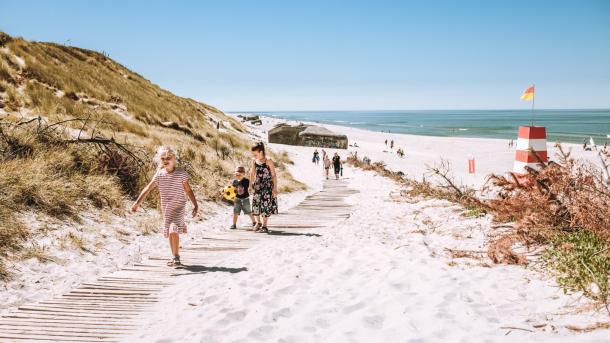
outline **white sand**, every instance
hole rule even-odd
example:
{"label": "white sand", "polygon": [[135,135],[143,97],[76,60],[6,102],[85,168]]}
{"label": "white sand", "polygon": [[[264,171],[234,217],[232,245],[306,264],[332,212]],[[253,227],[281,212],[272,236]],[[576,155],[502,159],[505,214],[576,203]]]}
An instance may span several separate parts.
{"label": "white sand", "polygon": [[[504,265],[490,265],[488,259],[452,259],[445,249],[463,249],[485,252],[488,235],[495,232],[489,217],[465,218],[458,206],[439,200],[411,202],[389,201],[389,193],[397,188],[394,183],[373,173],[346,168],[345,175],[351,187],[361,191],[347,199],[354,205],[351,218],[339,221],[329,229],[311,229],[322,237],[270,237],[248,250],[227,255],[216,267],[248,268],[245,272],[182,276],[180,284],[164,291],[165,300],[159,304],[157,313],[149,317],[147,325],[128,341],[155,342],[512,342],[608,342],[610,330],[601,330],[577,334],[566,329],[566,325],[584,325],[608,320],[607,314],[575,310],[587,303],[575,295],[564,295],[551,278],[534,269]],[[274,145],[274,149],[287,149],[296,162],[295,171],[297,178],[309,184],[320,185],[321,169],[310,162],[312,148]],[[397,137],[396,140],[413,139],[411,150],[415,161],[434,160],[434,154],[416,153],[414,146],[436,142],[433,138],[422,139]],[[373,134],[368,138],[360,135],[357,141],[363,148],[380,146]],[[417,173],[396,159],[405,172]]]}
{"label": "white sand", "polygon": [[[441,137],[423,136],[376,132],[348,127],[334,125],[311,123],[317,125],[322,125],[335,132],[347,135],[350,145],[357,143],[358,147],[350,146],[348,150],[337,150],[344,157],[349,153],[357,152],[359,159],[367,155],[373,162],[384,161],[390,169],[404,172],[408,177],[419,180],[427,173],[428,166],[438,165],[442,159],[449,161],[456,181],[479,189],[485,182],[488,175],[492,173],[503,175],[507,172],[512,170],[515,156],[515,147],[508,148],[508,140],[498,139],[451,137]],[[564,150],[571,151],[574,157],[585,159],[597,164],[599,162],[595,151],[583,151],[582,146],[574,144],[562,143]],[[279,122],[298,123],[297,121],[287,121],[263,116],[263,124],[259,130],[267,131]],[[547,142],[548,158],[557,159],[555,142]],[[468,160],[471,155],[475,160],[475,174],[468,174]],[[398,148],[402,148],[405,152],[404,158],[400,158],[395,152]],[[394,149],[389,149],[391,139],[395,142]],[[387,138],[388,147],[384,142]]]}
{"label": "white sand", "polygon": [[[566,329],[566,325],[584,325],[608,321],[607,314],[577,310],[587,303],[577,295],[564,295],[552,279],[535,270],[517,266],[491,265],[487,259],[452,259],[445,249],[462,249],[485,252],[488,235],[495,232],[489,217],[466,218],[459,207],[445,201],[431,200],[410,203],[390,201],[389,194],[398,188],[391,181],[373,174],[346,168],[345,177],[359,193],[348,199],[354,206],[351,218],[336,223],[332,228],[312,230],[322,236],[270,237],[248,250],[226,255],[218,267],[246,267],[248,271],[233,274],[221,272],[181,276],[179,284],[165,290],[157,312],[150,314],[144,327],[126,341],[159,342],[193,342],[269,341],[286,342],[439,342],[512,342],[516,340],[543,342],[607,342],[610,330],[576,334]],[[1,292],[4,313],[25,302],[47,299],[149,254],[168,251],[167,243],[160,235],[142,236],[137,233],[138,221],[155,219],[150,211],[135,216],[100,218],[99,213],[86,214],[81,224],[54,223],[50,233],[40,233],[38,244],[45,247],[49,255],[59,259],[60,263],[40,263],[34,259],[14,264],[18,279],[3,285]],[[424,163],[434,163],[441,154],[433,152],[434,147],[454,147],[445,155],[457,163],[467,154],[468,142],[478,142],[489,154],[489,160],[479,162],[478,171],[471,181],[478,185],[484,179],[481,170],[500,172],[511,167],[513,152],[507,149],[504,141],[423,137],[395,135],[395,141],[408,152],[404,160],[383,151],[383,135],[354,129],[330,127],[346,134],[360,145],[359,156],[368,155],[373,161],[383,159],[392,167],[414,176],[421,175]],[[272,144],[272,149],[289,151],[296,165],[289,167],[296,178],[310,185],[309,191],[280,195],[280,209],[291,207],[322,186],[322,170],[310,162],[313,149]],[[189,223],[190,232],[181,242],[186,245],[198,236],[225,230],[230,221],[231,208],[204,202],[204,217]],[[96,254],[60,249],[57,237],[72,232],[85,239],[85,246]],[[264,126],[255,128],[252,137],[261,137],[274,121],[266,119]],[[43,222],[32,217],[28,222],[37,226]],[[470,177],[459,170],[455,174],[463,178]],[[122,229],[130,235],[118,233]]]}

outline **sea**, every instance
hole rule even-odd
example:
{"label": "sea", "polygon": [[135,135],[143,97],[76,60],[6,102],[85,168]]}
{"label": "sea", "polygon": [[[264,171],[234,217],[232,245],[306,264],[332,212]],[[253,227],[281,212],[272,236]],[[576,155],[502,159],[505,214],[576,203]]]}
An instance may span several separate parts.
{"label": "sea", "polygon": [[247,114],[255,114],[293,120],[315,122],[353,127],[375,131],[419,135],[438,136],[473,137],[509,139],[516,139],[519,126],[528,125],[545,126],[547,130],[547,141],[556,141],[576,143],[582,143],[586,140],[593,138],[596,144],[603,144],[610,140],[610,109],[592,109],[586,110],[564,109],[556,110],[535,110],[533,114],[528,110],[426,110],[360,111],[279,111],[247,112]]}

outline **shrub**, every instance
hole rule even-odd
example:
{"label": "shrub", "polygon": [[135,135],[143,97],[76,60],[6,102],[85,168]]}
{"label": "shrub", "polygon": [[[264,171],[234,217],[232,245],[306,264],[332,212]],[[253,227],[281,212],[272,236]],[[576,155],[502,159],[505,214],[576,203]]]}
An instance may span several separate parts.
{"label": "shrub", "polygon": [[581,230],[563,235],[558,235],[553,239],[549,248],[544,251],[542,259],[545,266],[557,272],[557,282],[563,287],[564,291],[581,291],[586,296],[608,306],[610,269],[610,246],[607,241],[590,232]]}
{"label": "shrub", "polygon": [[[610,185],[603,178],[598,168],[585,162],[572,159],[558,143],[559,161],[541,165],[541,169],[537,171],[531,169],[527,175],[521,178],[497,176],[493,175],[489,178],[493,185],[491,191],[498,195],[487,202],[494,216],[494,220],[502,222],[515,221],[514,230],[508,234],[514,242],[518,241],[524,244],[543,244],[552,241],[556,236],[578,231],[590,232],[603,239],[610,241]],[[505,251],[506,254],[513,254],[513,251]]]}

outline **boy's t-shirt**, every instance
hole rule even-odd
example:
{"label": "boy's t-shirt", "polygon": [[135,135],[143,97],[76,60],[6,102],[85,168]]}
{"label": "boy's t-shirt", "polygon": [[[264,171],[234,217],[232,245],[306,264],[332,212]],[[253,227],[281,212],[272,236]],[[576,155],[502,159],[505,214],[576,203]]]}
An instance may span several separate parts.
{"label": "boy's t-shirt", "polygon": [[248,190],[249,186],[249,180],[245,177],[240,180],[235,179],[232,184],[234,188],[235,186],[236,192],[236,197],[241,199],[248,198],[249,196]]}

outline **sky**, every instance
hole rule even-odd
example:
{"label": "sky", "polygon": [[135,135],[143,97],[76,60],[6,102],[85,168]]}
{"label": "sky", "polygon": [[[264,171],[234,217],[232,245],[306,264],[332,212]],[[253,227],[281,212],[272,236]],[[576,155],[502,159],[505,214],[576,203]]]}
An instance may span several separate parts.
{"label": "sky", "polygon": [[56,42],[105,52],[113,59],[178,95],[203,101],[226,111],[316,110],[457,109],[527,109],[531,104],[518,100],[524,89],[536,83],[536,108],[610,108],[610,0],[538,1],[439,1],[357,1],[288,1],[154,1],[54,1],[0,0],[0,31],[30,40]]}

